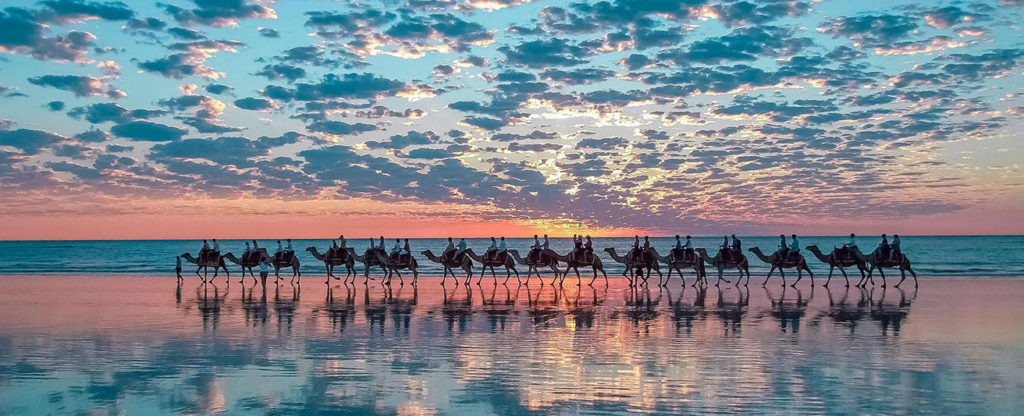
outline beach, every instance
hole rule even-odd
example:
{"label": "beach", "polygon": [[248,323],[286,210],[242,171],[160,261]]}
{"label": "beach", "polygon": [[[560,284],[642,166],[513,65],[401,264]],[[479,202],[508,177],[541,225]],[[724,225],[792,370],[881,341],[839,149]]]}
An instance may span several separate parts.
{"label": "beach", "polygon": [[930,278],[898,288],[847,288],[835,279],[829,289],[803,281],[795,288],[783,288],[779,283],[711,286],[703,291],[673,281],[666,287],[629,288],[623,278],[580,285],[571,277],[560,287],[533,278],[528,285],[487,278],[479,285],[438,284],[440,276],[422,275],[417,286],[395,284],[323,282],[322,275],[295,285],[269,278],[267,286],[220,279],[204,286],[192,275],[179,285],[174,278],[94,275],[88,276],[0,276],[0,414],[50,413],[181,414],[533,414],[704,413],[1009,414],[1024,406],[1024,311],[1024,280],[1004,278]]}

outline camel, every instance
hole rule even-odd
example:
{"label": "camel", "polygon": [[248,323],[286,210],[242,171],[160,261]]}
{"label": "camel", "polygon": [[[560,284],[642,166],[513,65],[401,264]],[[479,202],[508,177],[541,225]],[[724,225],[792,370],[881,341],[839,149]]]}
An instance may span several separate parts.
{"label": "camel", "polygon": [[256,278],[253,272],[253,269],[259,266],[260,262],[265,259],[269,262],[271,259],[265,248],[260,248],[256,250],[250,251],[248,255],[244,254],[241,259],[238,258],[229,252],[222,257],[242,267],[242,279],[240,279],[240,283],[244,281],[244,275],[247,269],[256,283]]}
{"label": "camel", "polygon": [[[590,283],[592,285],[595,280],[596,280],[598,271],[600,271],[604,277],[604,278],[607,283],[607,275],[600,259],[597,255],[592,256],[592,261],[588,262],[577,260],[571,260],[569,255],[562,255],[552,252],[556,261],[566,262],[566,268],[559,283],[561,285],[569,273],[570,269],[575,271],[579,280],[578,285],[581,285],[581,276],[577,267],[584,266],[591,266],[593,270],[594,276]],[[553,281],[551,285],[555,285]]]}
{"label": "camel", "polygon": [[[413,274],[413,285],[417,284],[418,274],[417,268],[418,264],[415,258],[410,254],[408,257],[408,261],[404,262],[400,260],[395,260],[392,256],[385,254],[381,251],[375,250],[372,254],[376,255],[376,262],[380,264],[385,270],[386,274],[381,283],[385,285],[390,285],[391,281],[393,275],[397,275],[400,279],[400,283],[404,286],[404,280],[398,270],[405,269],[409,269]],[[367,270],[370,264],[367,262]]]}
{"label": "camel", "polygon": [[[663,276],[660,270],[659,262],[652,248],[649,256],[640,256],[647,258],[638,259],[634,258],[632,251],[624,257],[617,254],[613,247],[603,249],[611,256],[614,261],[624,264],[626,269],[623,275],[627,277],[630,281],[630,286],[633,286],[635,281],[642,277],[645,284],[649,278],[652,270],[658,273],[659,279],[659,286]],[[633,273],[633,277],[631,280],[626,273]],[[645,268],[648,270],[646,276],[642,275]],[[640,271],[640,276],[635,275],[635,271]]]}
{"label": "camel", "polygon": [[[774,271],[778,268],[783,281],[782,285],[785,286],[785,281],[784,268],[796,268],[798,272],[798,279],[790,286],[793,287],[802,279],[802,271],[807,270],[813,288],[813,273],[809,268],[805,259],[801,254],[789,255],[784,259],[780,258],[778,253],[773,253],[771,257],[765,256],[758,247],[753,247],[748,250],[764,262],[772,266],[762,285],[765,286]],[[749,274],[746,282],[749,282]]]}
{"label": "camel", "polygon": [[[891,259],[881,253],[880,247],[867,256],[860,254],[860,259],[868,263],[868,277],[873,284],[872,273],[877,268],[883,280],[882,287],[886,287],[886,282],[883,268],[899,268],[901,275],[901,281],[894,286],[897,288],[902,284],[906,277],[906,272],[910,272],[914,280],[916,288],[918,285],[916,274],[912,269],[910,262],[906,255],[900,252],[895,259]],[[866,284],[863,277],[857,286],[862,286]]]}
{"label": "camel", "polygon": [[462,268],[467,274],[467,285],[472,276],[472,259],[465,255],[461,256],[462,260],[461,262],[455,262],[454,255],[453,258],[442,262],[441,257],[434,255],[431,250],[426,250],[421,252],[422,255],[426,256],[429,260],[442,265],[444,269],[444,275],[441,284],[444,285],[448,274],[450,273],[458,284],[458,280],[454,272],[454,268]]}
{"label": "camel", "polygon": [[324,262],[327,272],[327,278],[325,284],[332,277],[337,280],[341,280],[332,274],[334,267],[344,265],[346,268],[345,284],[348,282],[349,277],[352,277],[354,283],[356,274],[354,267],[355,258],[356,256],[353,248],[349,247],[343,252],[339,253],[337,249],[333,247],[329,248],[326,253],[320,255],[316,247],[306,247],[306,251],[311,253],[316,259]]}
{"label": "camel", "polygon": [[540,258],[534,258],[528,255],[526,259],[522,258],[517,250],[509,250],[510,255],[519,263],[528,267],[528,271],[526,283],[527,285],[533,272],[537,272],[538,278],[542,278],[539,268],[542,267],[549,267],[553,270],[556,278],[561,272],[557,269],[558,261],[554,252],[549,250],[545,251],[544,255],[538,256]]}
{"label": "camel", "polygon": [[749,263],[746,257],[741,253],[736,253],[729,259],[725,260],[720,249],[714,258],[710,257],[705,249],[696,247],[695,251],[700,254],[703,261],[714,266],[718,269],[718,281],[716,281],[716,287],[722,280],[729,284],[729,280],[723,278],[724,268],[736,268],[739,272],[740,276],[737,285],[746,273],[749,284]]}
{"label": "camel", "polygon": [[[206,277],[208,274],[208,267],[214,267],[215,271],[214,277],[209,280],[211,281],[217,277],[219,269],[223,268],[227,276],[231,277],[225,263],[223,256],[217,256],[216,259],[208,259],[202,263],[195,257],[194,257],[189,253],[184,253],[180,256],[190,263],[197,264],[199,268],[194,272],[202,279],[203,283],[207,282]],[[199,270],[203,270],[203,274],[199,274]]]}
{"label": "camel", "polygon": [[865,273],[868,269],[865,261],[861,260],[862,255],[855,247],[851,248],[853,256],[843,258],[837,253],[838,249],[835,249],[827,255],[823,254],[816,245],[811,245],[806,248],[822,262],[830,266],[829,274],[824,286],[828,287],[831,278],[835,268],[839,268],[846,282],[846,287],[849,287],[849,280],[844,268],[852,266],[856,266],[860,273],[863,281]]}
{"label": "camel", "polygon": [[[495,266],[504,266],[507,272],[507,276],[504,282],[507,282],[510,278],[513,271],[519,281],[519,274],[515,266],[515,261],[512,256],[507,253],[503,256],[499,255],[497,259],[485,259],[477,254],[471,249],[467,249],[464,253],[470,257],[474,261],[481,263],[482,267],[480,277],[476,283],[479,284],[489,266],[496,283]],[[467,283],[470,281],[467,278]]]}
{"label": "camel", "polygon": [[371,248],[366,250],[362,256],[355,256],[355,260],[364,264],[365,268],[364,277],[375,280],[369,276],[370,266],[377,266],[381,267],[385,274],[387,274],[387,269],[385,264],[380,262],[379,261],[380,256],[387,257],[387,255],[383,249],[375,248]]}
{"label": "camel", "polygon": [[677,271],[685,286],[685,279],[683,275],[682,268],[690,268],[695,271],[697,278],[692,286],[695,286],[703,279],[706,285],[706,272],[703,258],[695,252],[693,259],[689,260],[683,258],[676,255],[676,250],[671,250],[668,256],[660,256],[656,249],[651,248],[653,255],[661,262],[665,263],[669,268],[666,280],[662,283],[660,278],[658,283],[662,286],[666,286],[671,279],[671,275],[673,270]]}
{"label": "camel", "polygon": [[297,254],[293,252],[289,260],[284,252],[280,252],[274,254],[271,258],[270,264],[274,267],[275,276],[277,280],[280,280],[279,270],[285,267],[291,267],[293,271],[293,275],[290,282],[294,282],[297,277],[301,280],[300,263]]}

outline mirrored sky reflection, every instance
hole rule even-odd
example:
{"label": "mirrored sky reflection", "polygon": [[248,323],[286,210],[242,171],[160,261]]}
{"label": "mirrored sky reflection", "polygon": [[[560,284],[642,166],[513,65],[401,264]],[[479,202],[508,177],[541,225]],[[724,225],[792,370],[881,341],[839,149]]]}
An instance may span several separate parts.
{"label": "mirrored sky reflection", "polygon": [[265,237],[285,229],[294,237],[325,237],[324,224],[347,224],[350,236],[404,233],[421,238],[451,232],[468,236],[589,233],[620,236],[640,230],[654,234],[773,234],[782,230],[804,234],[880,233],[923,234],[1024,233],[1019,137],[1024,111],[1022,1],[803,1],[746,0],[638,1],[420,0],[354,3],[330,1],[273,2],[223,1],[100,2],[13,0],[0,13],[0,222],[0,239]]}
{"label": "mirrored sky reflection", "polygon": [[201,287],[190,281],[177,290],[173,280],[158,278],[0,278],[0,305],[0,414],[104,412],[119,413],[344,414],[500,414],[705,413],[713,412],[898,414],[928,411],[940,414],[1008,414],[1024,405],[1018,393],[1024,386],[1022,281],[991,279],[931,279],[925,287],[867,291],[841,288],[711,288],[704,292],[679,285],[630,293],[617,279],[609,285],[552,287],[484,284],[470,288],[429,284],[391,288],[316,284],[269,286],[266,290],[233,284]]}

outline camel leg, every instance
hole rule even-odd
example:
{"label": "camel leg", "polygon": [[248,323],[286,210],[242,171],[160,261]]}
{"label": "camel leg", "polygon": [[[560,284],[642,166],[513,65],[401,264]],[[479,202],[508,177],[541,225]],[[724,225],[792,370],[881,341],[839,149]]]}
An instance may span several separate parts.
{"label": "camel leg", "polygon": [[780,266],[779,270],[782,281],[782,286],[784,287],[786,286],[786,282],[785,278],[784,269],[783,270]]}
{"label": "camel leg", "polygon": [[904,265],[900,265],[899,268],[899,274],[900,278],[899,279],[899,283],[896,284],[896,289],[899,289],[899,285],[901,285],[904,283],[902,282],[906,280],[906,271],[904,271],[903,266]]}
{"label": "camel leg", "polygon": [[770,278],[776,267],[773,264],[769,272],[766,277],[766,278],[762,284],[764,287]]}
{"label": "camel leg", "polygon": [[845,284],[848,289],[849,285],[849,280],[844,268],[840,267],[840,269],[843,275],[845,280]]}
{"label": "camel leg", "polygon": [[908,263],[906,269],[906,270],[911,273],[912,276],[914,280],[915,286],[915,288],[918,287],[918,283],[917,279],[916,274],[912,269]]}
{"label": "camel leg", "polygon": [[798,279],[791,285],[789,286],[794,287],[795,287],[797,283],[801,280],[802,280],[802,269],[798,267],[797,266],[798,275]]}
{"label": "camel leg", "polygon": [[878,267],[877,269],[883,281],[881,287],[884,288],[886,287],[886,279],[882,267]]}
{"label": "camel leg", "polygon": [[809,278],[810,283],[812,288],[814,287],[814,277],[813,273],[805,263],[803,269],[808,272]]}

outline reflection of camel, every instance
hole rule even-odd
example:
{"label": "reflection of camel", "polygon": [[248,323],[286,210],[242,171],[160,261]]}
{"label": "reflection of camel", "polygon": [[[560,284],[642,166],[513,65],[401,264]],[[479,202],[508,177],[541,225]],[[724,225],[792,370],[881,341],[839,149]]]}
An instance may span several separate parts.
{"label": "reflection of camel", "polygon": [[829,264],[830,268],[828,278],[823,286],[828,287],[831,278],[835,268],[839,268],[846,282],[846,286],[849,287],[849,282],[845,267],[856,266],[860,272],[863,281],[867,269],[865,262],[861,258],[862,256],[855,247],[849,248],[849,256],[843,256],[840,252],[841,249],[835,249],[826,256],[815,245],[811,245],[806,248],[824,263]]}
{"label": "reflection of camel", "polygon": [[734,334],[740,330],[742,321],[747,312],[749,304],[749,288],[746,286],[736,288],[738,291],[738,297],[736,301],[729,301],[725,300],[723,289],[718,289],[716,309],[716,313],[721,321],[726,332],[732,331]]}
{"label": "reflection of camel", "polygon": [[343,251],[337,248],[332,247],[328,249],[326,253],[320,254],[316,248],[311,246],[305,249],[309,252],[318,260],[324,262],[327,272],[327,283],[331,277],[340,280],[332,274],[334,267],[344,265],[346,268],[346,274],[345,281],[347,282],[351,275],[354,283],[356,273],[354,269],[355,255],[354,249],[350,247]]}
{"label": "reflection of camel", "polygon": [[[625,265],[624,275],[630,280],[630,284],[633,285],[636,279],[643,278],[645,285],[649,278],[652,270],[658,273],[660,283],[663,277],[660,271],[659,262],[656,253],[653,249],[647,249],[650,251],[644,255],[637,256],[632,249],[626,256],[620,256],[616,253],[615,249],[610,247],[603,250],[608,253],[614,261]],[[645,268],[647,272],[645,276],[643,272]],[[636,272],[641,273],[638,277]],[[628,277],[632,274],[632,278]]]}
{"label": "reflection of camel", "polygon": [[584,328],[588,329],[593,327],[594,321],[597,314],[597,307],[604,301],[599,299],[597,289],[592,286],[588,286],[592,296],[590,303],[581,302],[582,295],[585,289],[580,285],[576,292],[576,296],[570,303],[570,296],[565,296],[565,302],[568,308],[567,314],[573,321],[573,328],[578,330]]}
{"label": "reflection of camel", "polygon": [[372,299],[370,295],[371,288],[364,288],[364,314],[371,330],[378,325],[380,326],[380,332],[383,333],[386,322],[387,312],[387,305],[389,301],[390,289],[388,286],[381,286],[382,294],[381,300]]}
{"label": "reflection of camel", "polygon": [[779,320],[782,332],[787,332],[787,326],[791,328],[791,332],[795,334],[799,332],[800,321],[805,315],[808,306],[813,297],[814,291],[814,287],[812,284],[810,294],[806,300],[803,298],[803,294],[801,290],[797,289],[797,299],[794,301],[786,299],[786,286],[782,285],[782,293],[778,299],[772,297],[771,292],[766,288],[764,288],[766,295],[771,302],[771,309],[770,314]]}
{"label": "reflection of camel", "polygon": [[446,288],[442,288],[443,296],[441,313],[447,324],[448,332],[452,332],[457,321],[460,332],[464,332],[468,322],[472,314],[472,290],[471,285],[464,285],[465,291],[465,298],[456,298],[453,293],[459,289],[456,285],[451,296]]}
{"label": "reflection of camel", "polygon": [[411,299],[402,299],[402,292],[406,287],[400,286],[395,293],[390,286],[386,286],[387,295],[385,300],[390,314],[392,318],[393,325],[396,330],[403,330],[407,335],[409,330],[412,315],[414,310],[418,303],[418,285],[412,285],[413,294]]}
{"label": "reflection of camel", "polygon": [[242,292],[242,306],[245,321],[247,325],[251,324],[252,326],[265,325],[268,317],[268,311],[265,285],[262,287],[260,299],[255,299],[254,294],[256,286],[255,284],[248,289],[248,295],[243,284]]}
{"label": "reflection of camel", "polygon": [[[201,278],[203,282],[207,282],[206,277],[208,274],[208,267],[214,267],[215,271],[214,277],[209,280],[212,280],[217,277],[219,269],[223,268],[228,278],[230,275],[225,263],[223,257],[218,255],[211,259],[207,259],[202,263],[195,257],[194,257],[189,253],[184,253],[180,256],[190,263],[199,265],[195,273]],[[203,269],[203,274],[198,273]]]}
{"label": "reflection of camel", "polygon": [[645,323],[645,330],[649,328],[648,323],[656,320],[658,316],[657,307],[660,302],[661,292],[657,298],[652,298],[650,288],[642,287],[644,288],[634,288],[627,291],[626,306],[624,313],[626,316],[635,326],[639,327],[640,323]]}
{"label": "reflection of camel", "polygon": [[[514,271],[518,281],[519,275],[515,265],[515,261],[512,256],[507,253],[498,255],[495,257],[488,256],[486,259],[478,255],[471,249],[468,249],[463,252],[475,261],[482,264],[481,274],[477,282],[478,285],[481,281],[488,267],[492,272],[492,277],[496,282],[495,266],[504,266],[507,273],[506,282],[508,281]],[[467,278],[467,283],[470,281]]]}
{"label": "reflection of camel", "polygon": [[[519,263],[528,267],[526,284],[528,284],[531,276],[534,271],[538,276],[538,278],[542,278],[539,268],[543,267],[552,269],[556,278],[561,273],[558,269],[558,260],[555,253],[551,250],[547,250],[541,255],[528,255],[526,259],[522,258],[517,250],[508,250],[509,254]],[[553,279],[552,284],[555,284]]]}
{"label": "reflection of camel", "polygon": [[[204,330],[211,326],[215,330],[218,324],[222,306],[225,302],[228,296],[227,288],[222,297],[219,292],[219,288],[215,285],[202,284],[196,288],[197,300],[197,307],[203,322]],[[213,298],[210,297],[210,289],[212,286]]]}
{"label": "reflection of camel", "polygon": [[[798,279],[790,286],[794,287],[802,278],[802,271],[806,270],[809,274],[812,287],[813,287],[813,274],[809,268],[804,257],[800,253],[786,255],[786,258],[782,258],[778,252],[774,253],[769,257],[764,255],[758,247],[748,249],[762,261],[771,265],[771,268],[762,285],[763,287],[770,278],[774,270],[778,269],[783,281],[782,285],[785,285],[785,280],[784,269],[789,268],[796,268],[798,272]],[[747,280],[749,281],[749,274]]]}
{"label": "reflection of camel", "polygon": [[681,250],[671,249],[668,256],[660,256],[656,249],[651,248],[653,255],[661,262],[666,264],[669,269],[664,283],[659,282],[662,286],[666,286],[671,279],[672,273],[674,269],[679,275],[683,285],[685,285],[685,280],[682,269],[684,268],[691,269],[695,272],[697,278],[692,285],[695,287],[702,279],[706,285],[706,273],[704,259],[694,250],[692,258],[685,258],[685,255],[680,255]]}
{"label": "reflection of camel", "polygon": [[[883,253],[880,247],[868,256],[861,255],[861,259],[867,262],[869,267],[868,272],[868,277],[873,285],[873,280],[872,275],[874,270],[877,269],[883,280],[882,287],[886,287],[886,282],[883,268],[899,268],[901,275],[901,280],[895,287],[899,287],[906,278],[906,272],[910,272],[914,280],[916,288],[918,284],[916,274],[911,268],[910,262],[907,256],[901,252],[896,254],[895,258],[891,258]],[[863,286],[865,283],[863,277],[858,285]]]}
{"label": "reflection of camel", "polygon": [[560,301],[559,301],[561,293],[558,287],[551,287],[554,292],[553,298],[549,303],[548,301],[540,302],[546,286],[541,284],[535,298],[533,295],[532,288],[526,285],[528,304],[527,312],[535,325],[542,325],[547,327],[551,321],[556,319],[561,315],[562,311],[558,308]]}
{"label": "reflection of camel", "polygon": [[723,273],[726,268],[736,268],[739,272],[739,278],[737,285],[739,284],[745,273],[749,284],[749,264],[746,257],[741,253],[733,253],[726,259],[721,250],[714,258],[710,257],[705,249],[701,248],[694,249],[701,257],[705,263],[710,264],[718,269],[718,281],[716,281],[716,287],[722,280],[729,284],[729,280],[723,279]]}
{"label": "reflection of camel", "polygon": [[254,282],[256,282],[256,278],[253,272],[253,269],[259,266],[261,260],[265,260],[269,262],[271,259],[265,248],[260,248],[251,251],[247,254],[243,254],[242,259],[237,258],[236,256],[229,252],[224,255],[224,259],[232,262],[242,267],[242,278],[239,282],[243,282],[245,272],[248,270]]}
{"label": "reflection of camel", "polygon": [[705,305],[706,295],[706,288],[702,286],[696,290],[696,295],[691,305],[682,301],[686,291],[682,289],[677,299],[673,302],[671,291],[669,289],[668,300],[672,310],[672,319],[675,323],[675,326],[677,331],[685,327],[687,333],[691,332],[694,319],[703,319],[706,313]]}
{"label": "reflection of camel", "polygon": [[300,286],[292,283],[292,297],[289,299],[285,299],[280,296],[280,285],[275,285],[274,304],[274,309],[277,315],[278,321],[278,330],[284,324],[287,332],[291,332],[292,324],[294,319],[295,311],[299,305],[300,295]]}
{"label": "reflection of camel", "polygon": [[[443,285],[449,273],[454,277],[457,285],[458,280],[454,272],[454,268],[461,268],[467,273],[467,285],[471,279],[473,274],[472,269],[472,261],[469,257],[464,255],[460,256],[454,256],[450,259],[443,260],[439,257],[433,254],[431,250],[426,250],[420,253],[429,259],[429,260],[442,265],[444,270],[444,275],[441,284]],[[456,262],[455,257],[461,258],[462,262]]]}
{"label": "reflection of camel", "polygon": [[562,255],[552,252],[552,253],[557,261],[565,262],[567,266],[558,284],[563,284],[571,268],[576,273],[579,280],[578,285],[581,285],[582,280],[578,268],[582,266],[591,266],[593,270],[594,276],[590,283],[591,285],[596,280],[598,271],[601,272],[607,283],[607,275],[604,270],[603,265],[599,257],[595,255],[591,256],[591,260],[588,262],[575,259],[571,260],[569,255]]}
{"label": "reflection of camel", "polygon": [[348,284],[345,284],[346,295],[344,301],[335,301],[333,290],[329,285],[327,289],[325,311],[331,323],[332,328],[336,329],[339,333],[343,332],[349,323],[354,320],[355,314],[355,297],[356,293],[354,285],[350,287]]}
{"label": "reflection of camel", "polygon": [[492,332],[499,330],[504,331],[508,318],[514,311],[515,301],[507,284],[501,284],[505,292],[505,300],[496,300],[496,296],[498,291],[498,286],[496,283],[489,298],[481,288],[482,311],[488,316]]}
{"label": "reflection of camel", "polygon": [[830,289],[826,289],[829,301],[829,311],[820,313],[817,318],[827,316],[836,324],[849,326],[850,334],[854,334],[858,323],[867,313],[870,302],[867,290],[859,288],[860,297],[857,302],[850,302],[848,299],[850,290],[848,285],[843,292],[842,297],[836,302]]}
{"label": "reflection of camel", "polygon": [[[900,331],[902,323],[908,314],[912,302],[916,297],[917,292],[915,287],[913,295],[909,300],[904,290],[897,288],[900,295],[898,303],[886,303],[887,290],[883,287],[880,299],[876,301],[871,301],[870,315],[873,320],[878,321],[885,335],[891,326],[894,335],[898,335]],[[870,295],[868,299],[874,299]]]}

